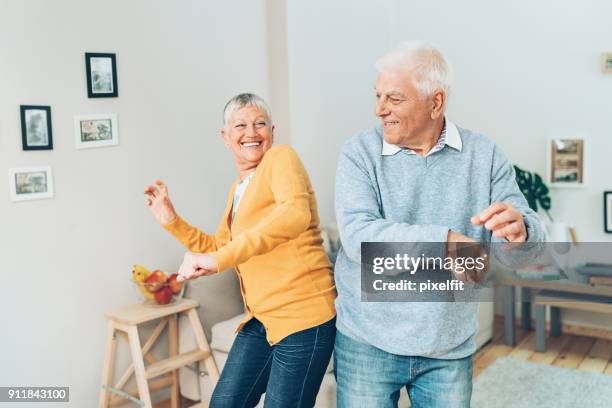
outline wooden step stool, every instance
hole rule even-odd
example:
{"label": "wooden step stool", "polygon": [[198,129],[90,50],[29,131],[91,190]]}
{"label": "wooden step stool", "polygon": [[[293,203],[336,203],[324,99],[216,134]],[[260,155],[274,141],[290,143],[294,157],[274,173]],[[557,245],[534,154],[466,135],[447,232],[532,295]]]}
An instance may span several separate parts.
{"label": "wooden step stool", "polygon": [[[140,304],[131,305],[104,315],[108,320],[105,358],[102,376],[102,388],[100,395],[99,408],[105,408],[123,404],[130,400],[145,408],[152,408],[150,392],[171,385],[171,408],[179,408],[178,368],[200,361],[204,362],[210,380],[216,385],[219,377],[219,372],[199,319],[196,309],[199,305],[196,300],[183,298],[175,303],[163,307],[147,306]],[[133,362],[117,383],[113,385],[113,375],[117,334],[128,341]],[[177,320],[180,313],[186,313],[188,317],[199,348],[178,355],[178,337]],[[169,329],[169,358],[158,361],[148,353],[151,348],[167,324]],[[150,322],[157,319],[161,319],[152,334],[142,347],[137,328],[139,324]],[[136,377],[137,389],[126,391],[122,390],[133,373]],[[150,364],[145,366],[144,359]],[[161,377],[153,381],[148,381],[157,377]]]}

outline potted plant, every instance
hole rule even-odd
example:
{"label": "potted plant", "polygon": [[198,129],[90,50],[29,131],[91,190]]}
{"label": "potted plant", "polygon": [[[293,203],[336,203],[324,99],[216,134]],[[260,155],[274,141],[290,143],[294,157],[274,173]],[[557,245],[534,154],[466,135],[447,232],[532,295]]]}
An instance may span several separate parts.
{"label": "potted plant", "polygon": [[515,165],[514,168],[516,175],[516,181],[522,193],[526,199],[530,208],[537,213],[540,207],[549,219],[549,222],[544,222],[548,240],[554,242],[570,242],[569,227],[566,223],[555,222],[549,210],[551,209],[551,199],[549,195],[549,190],[540,175],[534,172],[530,172],[522,169]]}

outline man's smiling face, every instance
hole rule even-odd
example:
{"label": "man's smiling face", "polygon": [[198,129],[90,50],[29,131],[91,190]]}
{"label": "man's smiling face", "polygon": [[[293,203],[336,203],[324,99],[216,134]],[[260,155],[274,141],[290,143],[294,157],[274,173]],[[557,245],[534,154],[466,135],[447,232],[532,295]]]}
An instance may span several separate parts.
{"label": "man's smiling face", "polygon": [[413,84],[412,77],[409,71],[389,71],[379,73],[375,88],[377,101],[375,114],[381,119],[384,139],[387,143],[407,147],[420,142],[419,138],[423,135],[423,132],[432,121],[431,112],[431,103],[430,98],[423,98]]}

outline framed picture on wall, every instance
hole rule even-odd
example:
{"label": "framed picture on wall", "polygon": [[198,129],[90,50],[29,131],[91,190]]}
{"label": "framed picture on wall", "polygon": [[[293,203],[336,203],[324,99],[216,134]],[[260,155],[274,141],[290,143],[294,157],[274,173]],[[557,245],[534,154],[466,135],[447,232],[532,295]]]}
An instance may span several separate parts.
{"label": "framed picture on wall", "polygon": [[581,138],[557,138],[548,140],[547,167],[548,181],[551,187],[572,188],[583,187],[585,183],[585,174],[586,170],[585,155],[585,140]]}
{"label": "framed picture on wall", "polygon": [[612,74],[612,52],[607,52],[609,53],[602,53],[601,58],[601,65],[602,73],[607,74]]}
{"label": "framed picture on wall", "polygon": [[77,149],[102,147],[118,145],[119,141],[119,137],[117,119],[117,114],[100,114],[76,116],[74,120],[75,142]]}
{"label": "framed picture on wall", "polygon": [[54,193],[52,173],[51,167],[44,166],[42,167],[31,167],[13,168],[9,169],[9,178],[11,201],[22,201],[49,198],[53,197]]}
{"label": "framed picture on wall", "polygon": [[606,233],[612,233],[612,191],[605,191],[604,194],[604,229]]}
{"label": "framed picture on wall", "polygon": [[20,111],[22,142],[22,146],[23,150],[49,150],[53,149],[52,129],[51,120],[51,110],[50,106],[25,105],[20,105]]}
{"label": "framed picture on wall", "polygon": [[116,64],[116,54],[108,53],[86,53],[85,56],[87,83],[88,98],[114,97],[118,97],[117,73]]}

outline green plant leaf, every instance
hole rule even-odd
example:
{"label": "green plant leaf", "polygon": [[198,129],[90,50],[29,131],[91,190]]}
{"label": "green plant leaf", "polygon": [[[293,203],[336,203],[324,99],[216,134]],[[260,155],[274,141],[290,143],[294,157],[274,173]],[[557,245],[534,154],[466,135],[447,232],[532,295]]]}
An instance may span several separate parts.
{"label": "green plant leaf", "polygon": [[530,208],[536,212],[538,211],[538,203],[544,210],[548,211],[551,207],[551,200],[549,196],[549,190],[539,175],[522,169],[515,165],[514,167],[516,175],[516,180],[519,187],[526,199]]}

